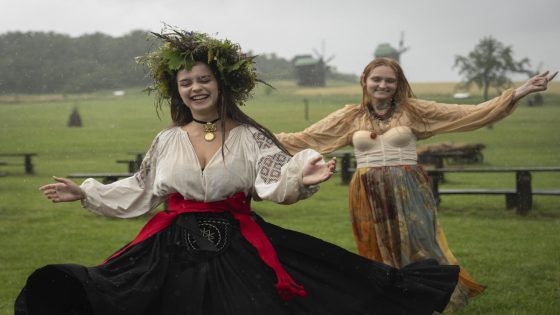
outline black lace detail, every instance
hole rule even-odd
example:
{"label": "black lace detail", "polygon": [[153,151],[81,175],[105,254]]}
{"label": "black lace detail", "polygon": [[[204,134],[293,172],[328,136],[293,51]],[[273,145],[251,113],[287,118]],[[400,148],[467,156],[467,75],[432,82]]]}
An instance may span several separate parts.
{"label": "black lace detail", "polygon": [[271,155],[265,156],[260,159],[258,163],[259,175],[263,182],[267,184],[278,182],[281,176],[281,170],[282,166],[288,162],[290,158],[287,154],[282,152]]}

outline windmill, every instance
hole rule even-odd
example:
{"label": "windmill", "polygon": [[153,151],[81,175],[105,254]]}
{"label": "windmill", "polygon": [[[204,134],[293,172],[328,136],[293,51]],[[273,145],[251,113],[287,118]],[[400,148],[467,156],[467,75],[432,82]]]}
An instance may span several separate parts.
{"label": "windmill", "polygon": [[321,53],[315,49],[312,49],[316,56],[315,58],[311,55],[299,55],[294,57],[293,61],[299,86],[325,86],[326,78],[327,73],[330,71],[330,66],[327,64],[336,56],[332,55],[325,59],[325,43],[323,39],[321,43]]}
{"label": "windmill", "polygon": [[398,48],[394,48],[388,43],[382,43],[378,45],[374,53],[375,58],[383,57],[387,58],[391,58],[400,63],[400,56],[405,52],[409,50],[409,47],[404,47],[404,32],[401,32]]}

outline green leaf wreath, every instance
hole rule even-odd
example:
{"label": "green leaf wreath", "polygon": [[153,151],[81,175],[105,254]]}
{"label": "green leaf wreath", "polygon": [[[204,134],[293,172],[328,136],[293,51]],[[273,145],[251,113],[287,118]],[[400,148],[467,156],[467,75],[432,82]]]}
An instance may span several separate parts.
{"label": "green leaf wreath", "polygon": [[251,93],[257,82],[268,84],[257,78],[254,62],[255,57],[242,53],[239,45],[227,39],[222,40],[212,37],[205,33],[184,31],[167,26],[161,33],[152,32],[153,37],[162,43],[154,50],[136,59],[139,64],[146,66],[153,81],[146,91],[158,93],[156,101],[160,106],[162,102],[171,99],[172,93],[176,88],[176,72],[182,69],[190,70],[196,62],[207,62],[228,90],[235,105],[243,105],[251,97]]}

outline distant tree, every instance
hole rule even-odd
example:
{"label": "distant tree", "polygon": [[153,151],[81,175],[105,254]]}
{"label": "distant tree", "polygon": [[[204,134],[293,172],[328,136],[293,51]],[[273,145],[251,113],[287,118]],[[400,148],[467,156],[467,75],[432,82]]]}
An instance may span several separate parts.
{"label": "distant tree", "polygon": [[152,43],[145,40],[147,31],[135,30],[121,37],[113,37],[100,33],[88,34],[73,38],[67,35],[50,32],[11,32],[0,35],[0,94],[13,93],[67,93],[90,92],[102,89],[119,89],[142,86],[148,83],[145,69],[137,65],[134,58],[147,52]]}
{"label": "distant tree", "polygon": [[[256,55],[255,62],[256,70],[259,76],[264,80],[290,80],[294,79],[294,73],[293,66],[291,62],[285,59],[278,56],[274,53],[268,54],[262,54]],[[249,55],[253,55],[255,54],[249,51]]]}
{"label": "distant tree", "polygon": [[454,67],[459,68],[459,74],[465,77],[460,86],[469,89],[473,83],[483,90],[483,95],[485,100],[489,100],[489,89],[492,87],[499,91],[504,88],[511,86],[512,82],[507,76],[509,72],[526,73],[525,66],[529,64],[529,59],[525,58],[520,61],[515,61],[512,56],[513,52],[511,46],[504,46],[502,43],[491,37],[484,37],[467,56],[456,56]]}

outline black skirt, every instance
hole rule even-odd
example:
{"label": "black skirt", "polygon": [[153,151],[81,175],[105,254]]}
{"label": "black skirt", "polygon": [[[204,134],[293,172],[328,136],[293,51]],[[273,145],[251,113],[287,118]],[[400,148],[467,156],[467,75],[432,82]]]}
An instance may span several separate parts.
{"label": "black skirt", "polygon": [[266,222],[254,213],[254,218],[271,241],[284,268],[298,284],[303,285],[308,295],[283,301],[275,289],[276,274],[260,259],[256,250],[241,234],[238,222],[228,213],[191,213],[178,216],[170,226],[138,244],[128,248],[118,256],[99,266],[87,267],[72,264],[48,265],[31,273],[15,304],[15,315],[54,314],[151,315],[196,314],[271,314],[328,314],[339,315],[362,314],[431,314],[444,309],[456,284],[459,270],[457,266],[443,266],[432,260],[421,261],[399,269],[367,259],[334,245],[308,235],[285,229]]}

